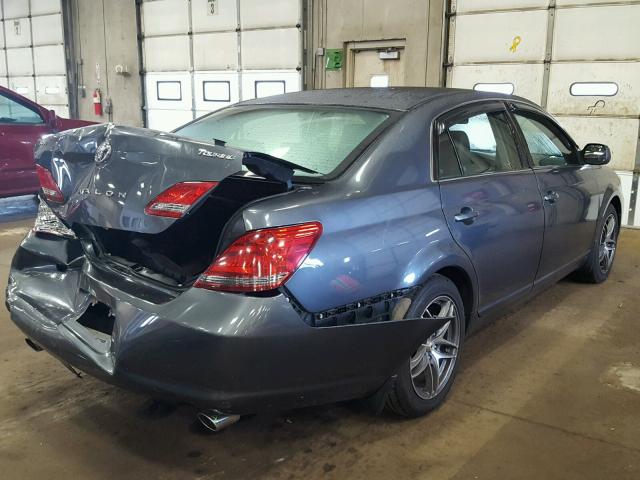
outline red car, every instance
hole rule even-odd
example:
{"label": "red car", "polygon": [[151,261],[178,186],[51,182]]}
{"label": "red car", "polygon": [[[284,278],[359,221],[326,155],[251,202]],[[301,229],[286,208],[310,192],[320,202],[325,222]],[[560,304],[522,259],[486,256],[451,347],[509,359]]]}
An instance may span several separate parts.
{"label": "red car", "polygon": [[44,135],[70,129],[89,125],[96,122],[66,119],[58,117],[53,110],[49,110],[26,98],[0,85],[0,197],[37,193],[40,187],[36,172],[33,151],[35,142]]}

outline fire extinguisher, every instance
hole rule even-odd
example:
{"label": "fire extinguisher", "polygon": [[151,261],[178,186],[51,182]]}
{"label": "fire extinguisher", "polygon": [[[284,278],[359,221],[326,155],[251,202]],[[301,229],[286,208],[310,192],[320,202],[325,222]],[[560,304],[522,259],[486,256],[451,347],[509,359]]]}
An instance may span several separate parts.
{"label": "fire extinguisher", "polygon": [[93,98],[94,112],[96,116],[101,116],[103,115],[103,111],[101,94],[100,89],[95,89],[93,93]]}

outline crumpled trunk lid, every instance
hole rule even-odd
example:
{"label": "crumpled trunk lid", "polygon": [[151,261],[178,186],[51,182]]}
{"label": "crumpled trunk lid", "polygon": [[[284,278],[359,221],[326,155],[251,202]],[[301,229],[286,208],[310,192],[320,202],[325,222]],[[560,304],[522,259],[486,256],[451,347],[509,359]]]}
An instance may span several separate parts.
{"label": "crumpled trunk lid", "polygon": [[50,171],[65,199],[63,203],[47,202],[55,213],[69,224],[78,223],[105,228],[152,234],[164,231],[177,220],[173,218],[145,215],[144,210],[147,204],[159,194],[176,183],[188,181],[219,181],[242,170],[243,151],[192,140],[166,133],[145,129],[102,124],[68,131],[46,137],[35,147],[35,161]]}

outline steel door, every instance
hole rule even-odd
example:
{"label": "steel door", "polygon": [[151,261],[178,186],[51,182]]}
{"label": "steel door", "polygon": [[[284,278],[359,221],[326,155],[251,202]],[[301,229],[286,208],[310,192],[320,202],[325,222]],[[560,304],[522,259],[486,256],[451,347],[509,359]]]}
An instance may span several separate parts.
{"label": "steel door", "polygon": [[404,50],[395,50],[394,54],[398,57],[394,59],[381,59],[379,50],[360,50],[354,51],[353,66],[353,87],[398,86],[404,85],[405,79]]}
{"label": "steel door", "polygon": [[544,245],[536,281],[543,281],[556,275],[563,275],[585,257],[591,247],[602,195],[595,174],[599,168],[581,164],[575,142],[558,127],[550,118],[529,108],[515,108],[514,116],[525,141],[544,201],[545,225]]}
{"label": "steel door", "polygon": [[[471,259],[476,271],[479,288],[479,314],[527,294],[532,287],[539,261],[542,245],[544,221],[540,195],[534,173],[521,159],[517,149],[512,125],[502,105],[497,103],[445,119],[441,127],[437,158],[442,206],[447,223],[454,238]],[[490,171],[479,171],[475,161],[492,166]],[[449,168],[444,165],[448,158],[459,163]]]}

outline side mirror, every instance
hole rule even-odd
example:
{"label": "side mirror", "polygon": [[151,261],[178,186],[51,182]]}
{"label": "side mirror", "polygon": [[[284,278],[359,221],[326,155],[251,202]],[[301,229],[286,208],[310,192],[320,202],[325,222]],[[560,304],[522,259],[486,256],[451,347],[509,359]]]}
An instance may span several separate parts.
{"label": "side mirror", "polygon": [[47,123],[52,129],[57,130],[58,128],[58,118],[54,110],[48,110],[47,113]]}
{"label": "side mirror", "polygon": [[611,153],[609,148],[607,145],[595,143],[588,143],[583,149],[581,153],[582,158],[585,163],[591,165],[604,165],[610,162],[611,157]]}

